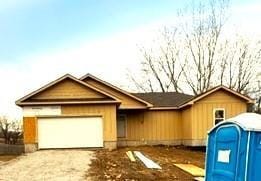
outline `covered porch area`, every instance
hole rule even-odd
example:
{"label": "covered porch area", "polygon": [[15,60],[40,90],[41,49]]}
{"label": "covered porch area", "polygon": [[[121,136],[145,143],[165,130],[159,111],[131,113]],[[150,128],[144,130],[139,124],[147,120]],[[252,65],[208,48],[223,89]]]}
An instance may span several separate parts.
{"label": "covered porch area", "polygon": [[127,146],[150,145],[180,145],[182,142],[182,131],[181,116],[180,112],[171,110],[160,110],[138,109],[127,109],[123,110],[117,110],[117,146],[120,147]]}

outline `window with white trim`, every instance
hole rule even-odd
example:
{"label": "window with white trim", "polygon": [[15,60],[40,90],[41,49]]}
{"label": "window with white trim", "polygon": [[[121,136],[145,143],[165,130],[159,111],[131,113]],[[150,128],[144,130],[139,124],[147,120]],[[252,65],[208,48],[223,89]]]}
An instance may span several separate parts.
{"label": "window with white trim", "polygon": [[215,108],[213,112],[214,116],[213,114],[214,118],[214,123],[217,124],[220,122],[225,120],[225,109],[223,108],[216,108],[216,110]]}
{"label": "window with white trim", "polygon": [[121,114],[117,116],[117,137],[120,138],[125,138],[126,136],[126,115],[122,114]]}

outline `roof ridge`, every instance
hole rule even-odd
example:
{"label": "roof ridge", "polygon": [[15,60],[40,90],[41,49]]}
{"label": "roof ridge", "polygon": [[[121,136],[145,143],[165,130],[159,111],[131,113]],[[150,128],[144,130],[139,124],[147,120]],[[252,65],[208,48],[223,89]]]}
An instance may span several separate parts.
{"label": "roof ridge", "polygon": [[215,86],[200,94],[196,95],[190,99],[185,102],[184,102],[180,105],[179,106],[180,108],[184,107],[188,105],[194,104],[194,102],[199,100],[212,93],[213,92],[214,92],[221,89],[226,90],[226,91],[231,93],[248,101],[248,103],[253,103],[254,101],[253,99],[246,95],[242,94],[241,93],[230,88],[226,86],[222,85],[217,85],[219,86]]}

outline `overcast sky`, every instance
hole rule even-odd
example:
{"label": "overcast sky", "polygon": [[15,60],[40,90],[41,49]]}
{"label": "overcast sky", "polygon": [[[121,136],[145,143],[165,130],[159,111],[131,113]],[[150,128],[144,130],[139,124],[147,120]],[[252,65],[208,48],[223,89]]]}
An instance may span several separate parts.
{"label": "overcast sky", "polygon": [[[16,116],[20,115],[20,109],[15,105],[14,101],[66,73],[79,77],[86,73],[90,73],[116,85],[126,87],[130,84],[127,78],[126,73],[127,69],[136,73],[139,68],[141,58],[137,45],[148,44],[153,38],[161,27],[175,23],[176,14],[178,9],[182,9],[191,1],[169,0],[73,0],[9,0],[0,2],[0,86],[0,115]],[[253,36],[261,35],[261,2],[256,0],[235,0],[231,2],[231,17],[228,23],[235,31]]]}

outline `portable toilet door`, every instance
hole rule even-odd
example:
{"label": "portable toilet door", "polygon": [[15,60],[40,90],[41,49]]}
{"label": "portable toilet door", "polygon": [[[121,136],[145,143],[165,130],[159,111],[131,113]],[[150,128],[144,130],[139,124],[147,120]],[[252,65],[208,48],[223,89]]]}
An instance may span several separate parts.
{"label": "portable toilet door", "polygon": [[210,139],[210,143],[208,149],[208,153],[211,152],[211,155],[207,155],[208,159],[213,158],[213,160],[207,160],[212,162],[211,166],[208,164],[210,167],[206,170],[211,170],[211,174],[206,174],[207,176],[207,180],[224,181],[235,181],[238,176],[238,167],[239,161],[241,136],[242,132],[240,127],[234,124],[226,124],[218,126],[213,135]]}
{"label": "portable toilet door", "polygon": [[243,113],[243,114],[219,123],[213,128],[209,131],[208,136],[208,141],[206,159],[206,181],[261,181],[261,116],[253,113]]}

